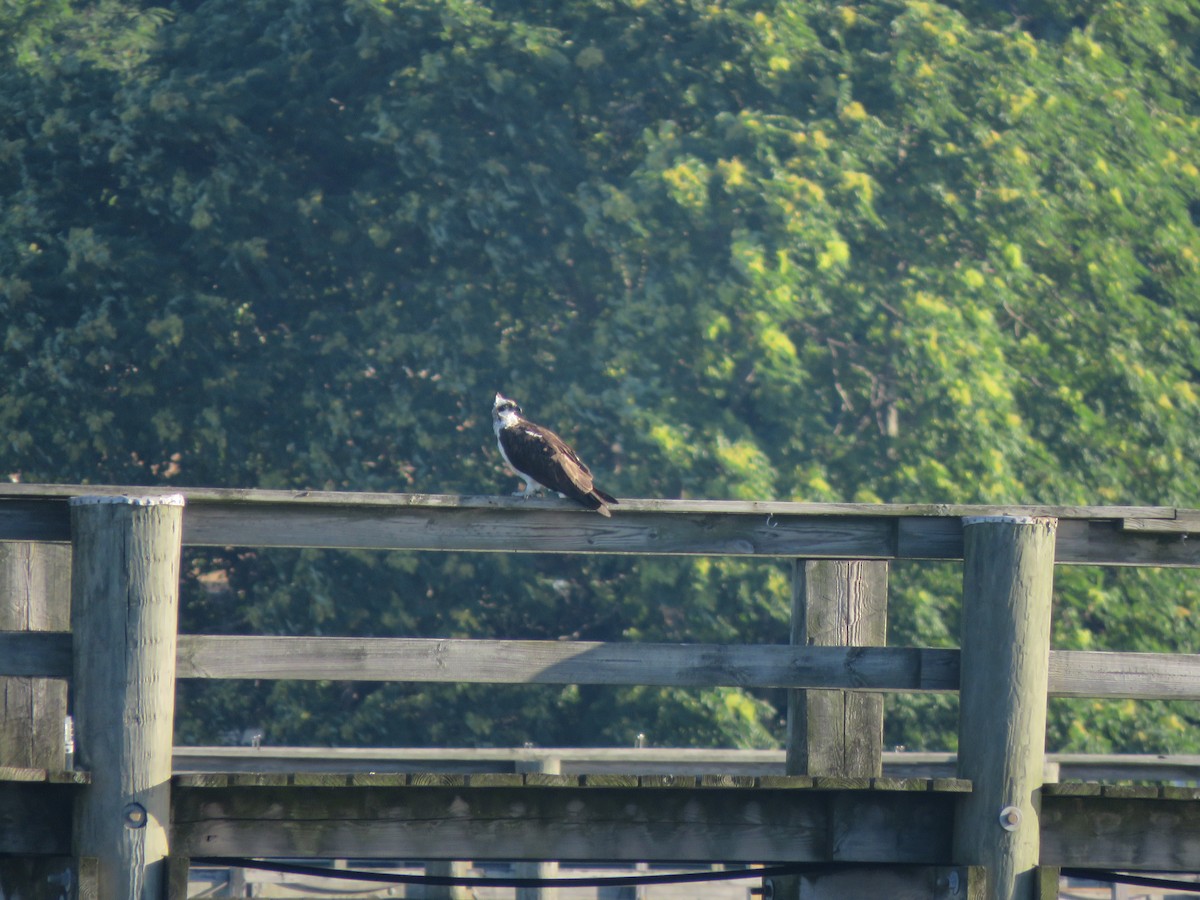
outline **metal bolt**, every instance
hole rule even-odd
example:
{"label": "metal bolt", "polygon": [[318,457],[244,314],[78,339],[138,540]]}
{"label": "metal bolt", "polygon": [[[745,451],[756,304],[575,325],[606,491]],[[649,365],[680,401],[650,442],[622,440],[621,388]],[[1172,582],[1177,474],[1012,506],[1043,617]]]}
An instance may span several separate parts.
{"label": "metal bolt", "polygon": [[1022,820],[1022,813],[1016,806],[1007,806],[1000,811],[999,822],[1003,829],[1010,832],[1016,831],[1020,825]]}
{"label": "metal bolt", "polygon": [[140,829],[145,827],[148,821],[148,815],[146,810],[141,804],[134,802],[130,802],[123,810],[123,821],[125,826],[132,830]]}

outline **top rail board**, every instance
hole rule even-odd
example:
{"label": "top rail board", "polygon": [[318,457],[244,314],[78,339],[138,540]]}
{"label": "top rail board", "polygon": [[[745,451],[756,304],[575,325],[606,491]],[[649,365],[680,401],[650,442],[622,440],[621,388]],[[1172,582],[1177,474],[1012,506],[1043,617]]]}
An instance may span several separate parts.
{"label": "top rail board", "polygon": [[810,558],[952,560],[963,558],[962,517],[985,515],[1035,515],[1059,518],[1056,557],[1058,563],[1200,567],[1200,541],[1187,540],[1193,527],[1200,531],[1200,512],[1169,507],[987,506],[941,504],[820,504],[762,501],[624,499],[608,520],[560,500],[483,496],[209,489],[178,489],[119,486],[0,485],[0,540],[62,542],[70,539],[67,499],[82,495],[153,495],[182,492],[186,499],[183,541],[192,546],[303,547],[307,548],[664,555],[717,555]]}

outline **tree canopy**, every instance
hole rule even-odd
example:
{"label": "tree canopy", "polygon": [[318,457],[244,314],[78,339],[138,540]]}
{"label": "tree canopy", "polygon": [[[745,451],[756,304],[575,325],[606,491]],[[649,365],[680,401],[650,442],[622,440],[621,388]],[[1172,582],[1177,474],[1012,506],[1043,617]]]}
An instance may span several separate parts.
{"label": "tree canopy", "polygon": [[[492,2],[461,0],[186,0],[161,8],[126,0],[30,0],[0,20],[0,392],[0,463],[12,478],[35,481],[488,493],[513,490],[489,431],[490,397],[499,389],[572,441],[616,496],[935,502],[1200,505],[1200,3],[1043,0],[1013,10],[989,1],[797,0]],[[790,598],[785,567],[727,562],[229,550],[188,559],[183,627],[192,631],[784,642]],[[393,685],[187,686],[178,728],[185,741],[261,724],[275,743],[626,743],[639,731],[662,743],[769,745],[780,740],[781,697],[740,691],[407,689]],[[1054,639],[1057,647],[1195,651],[1200,643],[1200,590],[1188,574],[1079,568],[1058,573]],[[1181,705],[1054,703],[1049,742],[1062,749],[1198,750],[1195,715]],[[896,644],[955,645],[958,579],[955,567],[896,567],[889,639]],[[889,705],[889,740],[916,748],[952,741],[951,704],[926,698]]]}

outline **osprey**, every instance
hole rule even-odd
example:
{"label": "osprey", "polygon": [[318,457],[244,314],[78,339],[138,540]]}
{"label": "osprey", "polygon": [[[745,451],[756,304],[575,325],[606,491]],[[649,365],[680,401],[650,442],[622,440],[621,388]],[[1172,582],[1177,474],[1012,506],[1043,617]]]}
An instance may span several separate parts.
{"label": "osprey", "polygon": [[529,497],[536,489],[535,484],[555,492],[607,517],[612,515],[607,504],[617,504],[617,500],[594,486],[592,474],[570,446],[553,432],[524,418],[518,403],[497,393],[493,404],[493,425],[500,451],[505,461],[525,482],[524,490],[515,492],[514,496]]}

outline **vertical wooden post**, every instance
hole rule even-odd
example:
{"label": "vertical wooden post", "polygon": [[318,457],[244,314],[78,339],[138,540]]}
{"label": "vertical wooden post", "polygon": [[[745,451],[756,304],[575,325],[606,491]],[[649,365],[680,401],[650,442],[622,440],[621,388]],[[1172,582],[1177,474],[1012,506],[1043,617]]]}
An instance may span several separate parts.
{"label": "vertical wooden post", "polygon": [[954,862],[986,868],[986,897],[996,900],[1032,900],[1036,895],[1039,854],[1039,800],[1043,776],[1056,519],[1013,516],[964,518],[964,564],[961,656],[958,776],[972,781],[973,788],[958,804],[954,829]]}
{"label": "vertical wooden post", "polygon": [[130,900],[160,900],[166,879],[179,575],[183,497],[178,495],[161,497],[77,497],[70,500],[73,556],[71,585],[74,668],[73,689],[77,763],[92,774],[92,784],[81,792],[75,810],[74,853],[97,859],[100,896]]}
{"label": "vertical wooden post", "polygon": [[[0,542],[0,631],[69,631],[70,546],[60,544]],[[61,771],[65,768],[64,722],[67,712],[67,686],[65,681],[17,677],[0,677],[0,765]]]}
{"label": "vertical wooden post", "polygon": [[[791,774],[851,777],[878,777],[882,772],[883,695],[874,693],[819,690],[796,690],[789,693],[786,771]],[[796,560],[794,569],[791,643],[803,645],[882,646],[886,641],[888,565],[886,561],[850,560]]]}
{"label": "vertical wooden post", "polygon": [[[879,777],[882,771],[883,694],[823,690],[791,690],[788,695],[787,741],[785,770],[788,775],[851,777]],[[793,565],[791,641],[792,645],[881,646],[886,644],[888,565],[886,561],[850,560],[795,560]],[[801,896],[802,880],[798,875],[769,878],[764,886],[776,900],[795,900]]]}
{"label": "vertical wooden post", "polygon": [[[523,878],[550,878],[558,876],[559,866],[557,861],[518,862],[515,867],[515,876]],[[544,774],[561,774],[561,759],[554,757],[542,757],[534,760],[516,762],[516,771]],[[516,900],[558,900],[559,891],[553,887],[541,888],[517,888],[515,894]]]}

